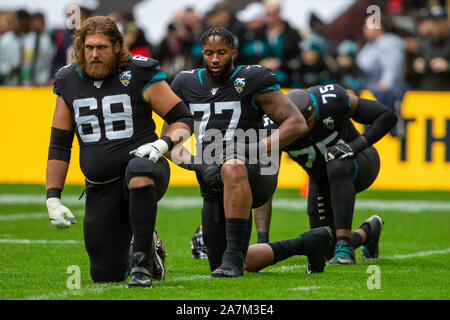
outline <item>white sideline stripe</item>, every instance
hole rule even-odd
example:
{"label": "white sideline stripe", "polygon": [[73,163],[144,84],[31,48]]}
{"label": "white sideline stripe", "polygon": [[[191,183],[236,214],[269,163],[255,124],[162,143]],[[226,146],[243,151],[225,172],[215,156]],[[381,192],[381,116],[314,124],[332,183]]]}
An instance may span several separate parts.
{"label": "white sideline stripe", "polygon": [[[0,221],[10,221],[21,220],[42,219],[49,219],[48,213],[46,212],[30,212],[28,213],[18,213],[2,215],[0,213]],[[78,210],[77,211],[73,211],[74,216],[82,216],[83,212]]]}
{"label": "white sideline stripe", "polygon": [[[113,289],[127,288],[125,284],[119,284],[115,285],[106,285],[90,286],[84,289],[74,290],[67,290],[63,292],[52,294],[46,294],[38,296],[31,296],[26,298],[25,300],[33,300],[64,299],[70,296],[79,295],[90,293],[101,293]],[[396,255],[389,257],[382,257],[379,259],[388,260],[397,260],[414,258],[440,254],[445,254],[450,253],[450,248],[440,250],[436,250],[412,253],[413,254]],[[181,281],[204,280],[212,279],[212,277],[208,275],[193,275],[195,276],[170,278],[163,281],[166,283]],[[264,272],[281,272],[289,270],[302,269],[306,268],[306,265],[294,265],[292,266],[283,266],[276,268],[272,268]],[[310,287],[299,287],[288,289],[295,291],[304,291],[321,289],[315,285]],[[157,289],[162,289],[166,287],[162,287]],[[174,288],[172,285],[170,288]]]}
{"label": "white sideline stripe", "polygon": [[448,249],[439,250],[435,250],[422,252],[413,253],[411,254],[397,255],[389,257],[380,257],[380,259],[393,260],[398,260],[414,258],[421,257],[426,257],[432,255],[441,254],[445,254],[450,253],[450,248],[446,248]]}
{"label": "white sideline stripe", "polygon": [[[426,211],[446,211],[450,212],[450,201],[405,200],[393,200],[371,199],[357,199],[356,204],[356,209],[371,209],[380,211],[391,210],[395,211],[412,212],[412,213]],[[202,207],[202,197],[173,197],[169,196],[163,198],[159,203],[160,206],[174,209]],[[28,195],[24,194],[2,194],[0,197],[0,204],[6,204],[10,205],[19,204],[45,204],[45,195],[40,195],[32,194]],[[273,206],[276,209],[287,209],[306,210],[306,199],[278,198],[274,199]],[[66,196],[62,195],[62,201],[65,205],[72,206],[84,206],[84,199],[79,200],[79,196]]]}
{"label": "white sideline stripe", "polygon": [[301,287],[291,288],[287,290],[294,291],[307,291],[320,289],[320,287],[318,286],[312,286],[308,287]]}
{"label": "white sideline stripe", "polygon": [[[378,260],[399,260],[415,258],[426,257],[431,255],[435,255],[446,254],[450,253],[450,248],[447,249],[419,252],[408,254],[389,256],[384,257],[382,256],[378,258]],[[306,269],[306,264],[304,265],[299,265],[283,266],[271,268],[264,272],[277,272],[294,271],[298,269]],[[375,262],[377,259],[368,259],[367,261]],[[360,261],[365,261],[364,259]]]}
{"label": "white sideline stripe", "polygon": [[85,242],[78,240],[41,240],[21,239],[0,239],[0,245],[1,243],[12,244],[82,244]]}

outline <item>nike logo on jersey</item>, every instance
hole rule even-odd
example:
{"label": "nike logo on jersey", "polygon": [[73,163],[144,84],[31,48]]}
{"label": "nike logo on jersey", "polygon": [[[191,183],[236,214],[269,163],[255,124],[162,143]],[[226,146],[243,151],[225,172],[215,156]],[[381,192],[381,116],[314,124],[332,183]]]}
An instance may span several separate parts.
{"label": "nike logo on jersey", "polygon": [[219,89],[220,88],[212,88],[210,92],[212,94],[210,95],[215,95]]}
{"label": "nike logo on jersey", "polygon": [[99,80],[101,81],[94,81],[94,84],[93,85],[98,89],[100,89],[102,85],[103,81],[104,80]]}

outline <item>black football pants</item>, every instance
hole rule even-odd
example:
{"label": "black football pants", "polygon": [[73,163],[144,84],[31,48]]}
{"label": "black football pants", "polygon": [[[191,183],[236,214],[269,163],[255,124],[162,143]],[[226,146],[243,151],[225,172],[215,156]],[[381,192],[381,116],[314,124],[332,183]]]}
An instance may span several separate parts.
{"label": "black football pants", "polygon": [[356,194],[368,188],[375,180],[378,175],[380,167],[380,161],[378,153],[374,147],[370,147],[357,154],[356,158],[341,160],[337,159],[327,163],[327,168],[328,180],[318,181],[310,178],[308,187],[307,210],[311,228],[323,226],[328,226],[332,228],[334,233],[336,229],[352,229],[352,221]]}
{"label": "black football pants", "polygon": [[[123,281],[128,277],[129,259],[129,251],[132,232],[130,224],[129,209],[129,191],[126,178],[121,178],[113,182],[105,184],[93,184],[86,181],[86,198],[84,222],[84,235],[85,247],[89,256],[91,277],[94,282],[116,282]],[[166,159],[161,158],[155,166],[154,182],[158,201],[162,198],[168,186],[170,175],[170,169]]]}
{"label": "black football pants", "polygon": [[[223,192],[215,192],[207,186],[198,174],[197,177],[203,199],[202,216],[203,237],[207,250],[208,259],[211,271],[213,271],[221,265],[222,261],[222,257],[227,247],[226,232],[226,221],[223,203]],[[269,175],[261,174],[261,166],[254,164],[255,165],[247,164],[248,175],[253,201],[252,208],[259,207],[268,201],[275,191],[277,183],[277,175]],[[246,239],[243,249],[243,255],[245,259],[251,235],[252,223],[252,214],[250,213],[247,230]]]}

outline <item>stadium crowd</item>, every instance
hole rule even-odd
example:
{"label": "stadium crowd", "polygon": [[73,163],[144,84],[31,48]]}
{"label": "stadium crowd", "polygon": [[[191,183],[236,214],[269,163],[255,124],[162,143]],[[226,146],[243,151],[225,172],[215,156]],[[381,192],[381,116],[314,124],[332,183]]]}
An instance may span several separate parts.
{"label": "stadium crowd", "polygon": [[[385,4],[382,8],[381,24],[373,27],[373,21],[360,23],[360,28],[346,39],[336,41],[327,37],[327,26],[313,12],[310,16],[310,30],[296,30],[289,21],[284,21],[281,13],[283,2],[279,0],[264,0],[250,3],[240,11],[234,10],[231,1],[219,1],[203,16],[190,7],[180,9],[175,12],[164,37],[160,43],[149,43],[145,33],[135,21],[132,9],[110,13],[123,33],[125,45],[133,55],[143,55],[159,60],[170,82],[179,71],[200,67],[203,62],[198,40],[203,31],[212,26],[225,26],[236,35],[240,47],[236,64],[259,64],[269,67],[277,75],[280,85],[287,88],[305,88],[319,84],[338,83],[358,94],[363,89],[369,89],[378,100],[393,108],[407,90],[450,90],[450,39],[446,0],[388,0],[379,2]],[[16,12],[0,12],[0,85],[44,86],[52,84],[57,70],[69,62],[72,43],[72,29],[47,30],[43,13],[20,10]],[[85,8],[81,8],[81,22],[95,13]]]}

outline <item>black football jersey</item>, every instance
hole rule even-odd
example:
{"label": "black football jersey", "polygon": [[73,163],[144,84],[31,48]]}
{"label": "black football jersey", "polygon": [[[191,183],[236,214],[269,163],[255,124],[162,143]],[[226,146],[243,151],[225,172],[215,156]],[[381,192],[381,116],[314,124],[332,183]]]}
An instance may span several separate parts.
{"label": "black football jersey", "polygon": [[54,93],[61,97],[70,109],[72,113],[74,128],[80,145],[80,168],[87,179],[98,182],[103,182],[123,175],[129,158],[129,152],[143,144],[156,140],[155,124],[152,118],[152,111],[148,103],[144,100],[143,93],[146,88],[154,82],[166,79],[166,75],[160,68],[158,61],[140,56],[134,56],[120,72],[116,72],[99,81],[81,73],[76,65],[70,64],[57,71]]}
{"label": "black football jersey", "polygon": [[[311,87],[307,91],[314,103],[315,107],[315,124],[309,135],[298,139],[283,149],[295,161],[304,168],[311,177],[317,180],[326,179],[327,174],[324,155],[328,147],[335,144],[339,141],[349,142],[355,139],[360,134],[353,125],[347,113],[350,107],[350,101],[347,91],[339,85],[335,84]],[[268,129],[274,129],[278,126],[265,117],[265,127]]]}
{"label": "black football jersey", "polygon": [[[195,121],[195,129],[194,134],[197,141],[197,148],[205,149],[211,143],[226,143],[234,138],[237,129],[242,129],[244,132],[249,129],[255,129],[257,135],[260,128],[264,129],[263,120],[264,112],[255,104],[254,100],[257,95],[272,90],[280,89],[277,78],[268,68],[257,65],[240,65],[235,68],[227,81],[222,86],[214,86],[209,80],[206,69],[196,69],[189,71],[182,71],[175,77],[171,85],[172,89],[184,102],[190,109]],[[221,136],[223,140],[217,142],[217,136]],[[219,129],[221,135],[216,135],[218,131]]]}

